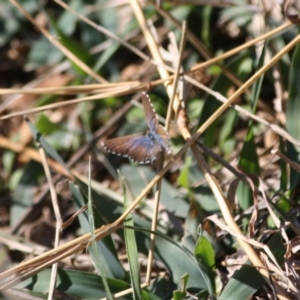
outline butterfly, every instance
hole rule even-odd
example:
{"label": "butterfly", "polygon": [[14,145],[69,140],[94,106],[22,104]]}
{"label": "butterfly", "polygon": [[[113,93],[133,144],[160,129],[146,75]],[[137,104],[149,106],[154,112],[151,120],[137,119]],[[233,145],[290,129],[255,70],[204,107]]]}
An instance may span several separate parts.
{"label": "butterfly", "polygon": [[154,108],[149,97],[146,93],[142,93],[142,102],[146,118],[148,129],[144,134],[140,133],[135,134],[111,139],[102,142],[102,146],[106,151],[116,155],[126,157],[135,162],[142,164],[152,164],[163,152],[169,154],[172,152],[168,133],[164,127],[160,125]]}

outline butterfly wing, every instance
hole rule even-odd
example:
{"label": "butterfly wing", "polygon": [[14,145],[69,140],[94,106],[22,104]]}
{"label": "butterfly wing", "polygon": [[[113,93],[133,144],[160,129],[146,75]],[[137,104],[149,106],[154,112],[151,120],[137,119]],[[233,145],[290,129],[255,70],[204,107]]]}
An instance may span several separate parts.
{"label": "butterfly wing", "polygon": [[102,143],[103,148],[108,152],[120,156],[126,157],[133,161],[143,164],[152,163],[156,159],[157,155],[161,150],[161,147],[152,140],[146,135],[138,134],[126,136],[107,140]]}
{"label": "butterfly wing", "polygon": [[132,160],[141,164],[152,163],[159,156],[160,152],[164,151],[169,154],[171,150],[170,142],[168,132],[159,124],[158,119],[148,94],[142,93],[142,101],[146,117],[147,123],[149,129],[145,135],[141,134],[136,134],[107,140],[102,143],[103,148],[107,151],[113,154],[120,156],[126,157]]}
{"label": "butterfly wing", "polygon": [[167,154],[168,154],[172,153],[170,139],[169,135],[165,128],[159,124],[156,127],[155,131],[156,133],[156,138],[158,142]]}
{"label": "butterfly wing", "polygon": [[151,102],[150,96],[145,93],[142,93],[142,102],[144,109],[145,114],[148,127],[149,127],[150,131],[154,131],[156,127],[159,124],[157,116],[154,108]]}
{"label": "butterfly wing", "polygon": [[[145,93],[143,93],[142,96],[142,101],[146,117],[146,119],[148,126],[150,134],[153,136],[160,146],[160,147],[164,149],[166,153],[170,154],[172,152],[171,150],[170,139],[168,133],[163,126],[160,125],[158,120],[157,115],[151,101],[150,97]],[[161,148],[160,151],[162,150]]]}

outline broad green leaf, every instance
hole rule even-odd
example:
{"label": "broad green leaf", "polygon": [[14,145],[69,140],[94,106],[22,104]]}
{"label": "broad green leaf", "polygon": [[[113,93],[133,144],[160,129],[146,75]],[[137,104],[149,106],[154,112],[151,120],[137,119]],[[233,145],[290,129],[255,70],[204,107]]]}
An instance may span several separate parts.
{"label": "broad green leaf", "polygon": [[[57,281],[56,290],[64,292],[69,295],[83,299],[97,299],[102,298],[107,296],[100,276],[93,274],[89,273],[70,270],[58,270],[58,274]],[[36,292],[48,293],[51,270],[47,269],[37,274],[21,283],[16,286],[16,288],[26,288]],[[108,283],[113,293],[119,292],[124,290],[130,287],[127,283],[120,280],[107,278]],[[132,295],[125,296],[118,299],[132,299]]]}
{"label": "broad green leaf", "polygon": [[265,282],[263,278],[260,274],[254,267],[250,266],[244,265],[237,271],[234,274],[229,280],[227,284],[221,294],[218,300],[226,300],[231,299],[234,294],[234,300],[243,300],[248,299],[261,287],[262,287]]}
{"label": "broad green leaf", "polygon": [[191,288],[202,289],[207,290],[213,296],[213,285],[210,280],[210,276],[200,267],[198,265],[195,260],[190,253],[186,250],[167,240],[157,236],[156,243],[156,254],[164,263],[169,270],[173,281],[180,287],[181,277],[187,273],[190,277],[186,288]]}
{"label": "broad green leaf", "polygon": [[2,49],[4,45],[10,41],[15,33],[21,28],[23,16],[21,17],[18,16],[17,9],[11,4],[7,1],[2,1],[0,4],[0,29],[1,27],[0,34],[0,46]]}
{"label": "broad green leaf", "polygon": [[[97,246],[102,257],[101,261],[104,262],[102,266],[107,277],[122,279],[122,280],[126,278],[126,275],[118,259],[111,236],[108,236],[103,239],[96,242]],[[82,191],[70,181],[69,186],[74,198],[74,202],[78,209],[85,205],[87,203],[87,199]],[[89,218],[86,211],[79,215],[79,221],[82,229],[85,233],[89,233],[91,229],[90,230]],[[99,227],[105,224],[101,217],[94,211],[95,217],[95,226]],[[96,253],[92,252],[91,254],[93,259],[93,261],[97,261]],[[93,200],[95,204],[96,199],[92,196]],[[91,195],[94,195],[93,191]]]}
{"label": "broad green leaf", "polygon": [[244,1],[240,1],[240,5],[237,5],[231,6],[222,10],[222,14],[224,18],[228,19],[236,24],[236,26],[241,27],[247,26],[252,20],[254,14],[254,10],[249,9],[245,9],[246,4]]}
{"label": "broad green leaf", "polygon": [[[57,23],[59,28],[63,31],[65,35],[69,36],[73,34],[76,28],[77,23],[79,23],[79,20],[77,16],[73,13],[67,10],[64,10],[60,16]],[[74,10],[79,12],[83,10],[86,7],[84,1],[72,0],[68,2],[68,5]]]}
{"label": "broad green leaf", "polygon": [[118,25],[118,23],[114,20],[118,19],[118,11],[113,7],[108,7],[110,6],[106,7],[102,10],[99,10],[98,15],[103,27],[104,27],[111,32],[116,33],[117,33]]}
{"label": "broad green leaf", "polygon": [[283,243],[281,234],[278,232],[271,237],[267,244],[278,263],[280,265],[284,264],[285,260],[286,248],[284,244]]}
{"label": "broad green leaf", "polygon": [[43,66],[52,65],[58,63],[63,58],[63,54],[52,44],[45,38],[40,38],[39,40],[35,41],[33,41],[28,55],[26,67],[29,68],[35,68],[38,66]]}
{"label": "broad green leaf", "polygon": [[186,292],[182,292],[177,290],[173,292],[173,296],[172,300],[181,300],[186,299]]}
{"label": "broad green leaf", "polygon": [[196,259],[202,261],[200,262],[206,266],[206,267],[212,271],[214,271],[215,267],[215,264],[214,251],[212,246],[208,240],[205,236],[201,235],[198,240],[195,248],[194,252]]}
{"label": "broad green leaf", "polygon": [[10,211],[10,223],[12,227],[14,225],[22,218],[23,214],[27,212],[29,207],[33,206],[33,201],[39,181],[39,178],[44,175],[44,171],[41,164],[40,164],[35,161],[30,161],[21,172],[21,177],[16,189],[13,195],[13,200],[11,204]]}
{"label": "broad green leaf", "polygon": [[[171,5],[172,10],[171,8],[170,12],[171,14],[176,20],[181,21],[188,19],[189,14],[192,12],[193,8],[191,5],[183,5],[177,6]],[[167,19],[164,21],[167,23],[170,21]],[[174,26],[172,23],[172,28],[173,30]]]}
{"label": "broad green leaf", "polygon": [[[159,257],[170,271],[172,276],[172,281],[179,286],[181,276],[188,272],[190,276],[189,285],[198,289],[204,289],[210,291],[214,291],[211,287],[210,280],[205,273],[202,272],[196,261],[188,251],[182,248],[171,240],[166,235],[162,235],[164,238],[157,236],[156,243],[156,256]],[[122,211],[121,207],[117,204],[107,200],[106,197],[100,196],[94,193],[93,196],[95,208],[102,214],[104,214],[105,218],[110,222],[115,221],[118,216]],[[149,235],[142,232],[136,232],[137,235],[136,240],[139,251],[140,251],[147,255],[149,248]],[[150,223],[145,221],[144,218],[140,218],[138,215],[134,214],[134,224],[143,228],[150,228]],[[126,175],[126,172],[122,172],[123,176],[125,175],[127,179],[131,182],[133,174],[134,175],[139,173],[136,169],[135,169]],[[148,169],[145,167],[140,168],[143,170]],[[171,202],[175,206],[179,204]],[[142,188],[141,183],[138,189]]]}
{"label": "broad green leaf", "polygon": [[48,155],[49,155],[60,164],[64,167],[67,172],[69,172],[69,168],[68,167],[60,156],[50,145],[42,136],[40,132],[38,132],[38,131],[33,123],[31,123],[27,118],[26,120],[27,124],[35,141],[39,143],[41,143],[40,144]]}
{"label": "broad green leaf", "polygon": [[215,272],[215,255],[213,247],[205,236],[201,235],[198,240],[195,247],[194,252],[195,256],[198,261],[199,265],[202,269],[203,271],[205,270],[206,275],[210,277],[210,281],[212,285],[214,290],[215,290],[214,282]]}
{"label": "broad green leaf", "polygon": [[[156,174],[150,167],[145,166],[141,166],[123,165],[121,168],[121,173],[126,179],[128,183],[129,187],[133,194],[137,196],[143,189],[146,186],[145,177],[149,183]],[[184,200],[183,195],[169,183],[164,179],[162,181],[161,198],[160,196],[161,203],[176,215],[176,216],[185,218],[187,214],[188,210],[188,204]],[[143,176],[140,175],[143,174]]]}
{"label": "broad green leaf", "polygon": [[60,125],[56,123],[51,122],[47,116],[45,114],[41,113],[42,114],[39,114],[35,124],[38,131],[39,131],[43,134],[48,134],[62,129]]}
{"label": "broad green leaf", "polygon": [[200,204],[202,209],[209,213],[215,213],[219,211],[220,211],[220,209],[214,195],[211,190],[207,183],[202,185],[195,188],[193,188],[194,194],[194,195],[198,203]]}
{"label": "broad green leaf", "polygon": [[47,143],[53,148],[58,151],[64,151],[62,150],[68,151],[73,150],[74,146],[73,145],[74,142],[76,146],[77,136],[73,134],[75,133],[70,132],[67,129],[56,131],[44,137],[47,139]]}

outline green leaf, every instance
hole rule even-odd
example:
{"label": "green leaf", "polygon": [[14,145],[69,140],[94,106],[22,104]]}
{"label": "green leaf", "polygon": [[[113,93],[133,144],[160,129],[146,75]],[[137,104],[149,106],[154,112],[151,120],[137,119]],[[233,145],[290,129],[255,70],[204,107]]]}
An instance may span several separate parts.
{"label": "green leaf", "polygon": [[245,9],[246,2],[245,4],[228,7],[223,10],[222,11],[222,16],[226,19],[228,19],[236,24],[236,26],[241,27],[248,26],[246,25],[253,21],[254,10],[249,9]]}
{"label": "green leaf", "polygon": [[73,134],[75,133],[70,132],[67,130],[58,130],[60,131],[55,131],[52,133],[46,136],[48,144],[53,148],[57,150],[63,150],[68,151],[73,150],[74,146],[73,144],[77,145],[76,144],[77,139],[78,135]]}
{"label": "green leaf", "polygon": [[[69,36],[73,34],[74,34],[75,30],[76,30],[76,26],[79,21],[78,17],[75,14],[68,10],[64,10],[60,16],[57,23],[59,28],[63,31],[65,35]],[[70,0],[69,2],[68,0],[68,5],[74,10],[79,12],[85,9],[85,3],[82,1],[74,0]]]}
{"label": "green leaf", "polygon": [[39,114],[37,119],[36,120],[36,126],[37,130],[44,134],[48,134],[54,132],[58,130],[61,130],[61,126],[59,124],[51,122],[48,117],[43,114]]}
{"label": "green leaf", "polygon": [[41,38],[41,39],[32,42],[32,45],[29,52],[26,65],[27,68],[35,68],[38,66],[52,65],[58,63],[63,58],[63,54],[51,43],[45,38]]}
{"label": "green leaf", "polygon": [[[256,146],[255,144],[253,131],[252,124],[248,130],[247,136],[241,151],[240,155],[240,159],[238,165],[245,173],[259,174],[260,172],[258,157],[256,151]],[[237,190],[237,195],[239,204],[242,210],[245,210],[251,206],[253,202],[253,192],[247,184],[243,182],[239,182]]]}
{"label": "green leaf", "polygon": [[[138,195],[146,185],[145,180],[146,177],[149,182],[156,174],[150,167],[146,166],[141,166],[123,165],[121,168],[121,172],[126,179],[129,187],[133,194],[134,195]],[[184,199],[183,195],[169,183],[164,178],[162,181],[161,197],[160,199],[162,204],[175,214],[176,216],[185,218],[187,214],[188,210],[188,205]],[[143,174],[143,176],[140,175]]]}
{"label": "green leaf", "polygon": [[209,184],[204,184],[193,189],[194,193],[194,194],[197,201],[201,206],[202,209],[209,213],[215,213],[220,211],[219,205],[218,204],[213,193],[212,194],[211,188],[207,185]]}
{"label": "green leaf", "polygon": [[233,274],[235,275],[232,276],[222,292],[218,300],[225,300],[232,299],[233,294],[235,300],[243,300],[248,299],[261,287],[266,283],[263,278],[260,274],[255,268],[250,266],[245,265]]}
{"label": "green leaf", "polygon": [[180,291],[178,290],[174,291],[173,294],[173,299],[171,300],[180,300],[185,299],[186,293],[187,281],[188,283],[189,276],[188,274],[184,274],[181,279],[181,287]]}
{"label": "green leaf", "polygon": [[[256,108],[258,99],[260,94],[263,80],[264,76],[264,73],[253,85],[252,90],[252,95],[253,93],[251,105],[252,111],[254,113],[256,112]],[[257,62],[257,65],[256,70],[258,70],[264,66],[265,62],[266,50],[267,50],[266,43],[265,43],[260,57],[259,58]]]}
{"label": "green leaf", "polygon": [[[97,244],[98,250],[101,255],[103,259],[101,259],[102,263],[102,267],[107,277],[115,278],[125,280],[126,276],[125,272],[118,259],[111,236],[108,236],[103,239],[96,242]],[[69,186],[71,191],[74,198],[75,205],[77,206],[77,210],[84,206],[87,202],[87,197],[85,197],[85,192],[79,189],[79,187],[71,182],[70,181]],[[82,229],[84,233],[89,233],[90,231],[89,217],[87,213],[85,211],[79,215],[79,221]],[[97,228],[101,226],[105,223],[99,214],[95,210],[95,225]],[[93,261],[97,261],[97,253],[93,252],[91,253]],[[91,197],[94,201],[94,206],[97,201],[94,196],[95,192],[91,191]]]}
{"label": "green leaf", "polygon": [[[243,145],[240,155],[238,166],[246,173],[251,173],[259,175],[260,171],[259,163],[258,158],[256,151],[256,145],[254,139],[253,127],[254,127],[252,120],[250,120],[246,139]],[[245,210],[252,205],[253,201],[253,192],[249,186],[245,182],[240,182],[237,189],[238,201],[242,210]],[[261,90],[261,87],[264,76],[261,76],[254,84],[252,90],[252,99],[251,103],[252,111],[254,114],[256,110],[257,101]],[[259,69],[264,65],[266,46],[265,44],[263,50],[257,64],[257,69]]]}
{"label": "green leaf", "polygon": [[172,300],[179,300],[186,299],[186,292],[182,292],[177,290],[173,292],[173,296]]}
{"label": "green leaf", "polygon": [[237,119],[238,115],[237,112],[234,110],[229,110],[227,114],[226,113],[226,118],[224,118],[224,121],[220,130],[219,144],[220,148],[224,150],[225,153],[229,153],[231,151],[226,151],[225,144],[228,140],[232,139],[232,132],[234,132],[234,126],[236,125],[238,118]]}
{"label": "green leaf", "polygon": [[22,19],[17,16],[16,9],[7,1],[2,1],[0,4],[0,29],[1,27],[0,34],[0,46],[1,48],[12,39],[12,36],[22,27],[21,23]]}
{"label": "green leaf", "polygon": [[210,275],[198,265],[194,258],[189,251],[183,248],[169,239],[164,235],[159,234],[156,238],[156,254],[163,262],[169,270],[172,279],[179,287],[180,285],[181,279],[184,274],[189,274],[189,280],[187,284],[187,288],[203,289],[207,291],[213,296],[213,284],[210,279]]}
{"label": "green leaf", "polygon": [[[289,96],[287,104],[286,117],[286,126],[287,130],[296,140],[300,140],[300,128],[299,124],[300,106],[300,87],[299,83],[300,69],[300,46],[298,43],[294,52],[293,57],[291,68],[290,79],[290,85]],[[300,149],[289,142],[287,142],[287,156],[292,160],[300,164]],[[294,188],[298,184],[300,177],[299,172],[291,168],[290,175],[290,188]]]}
{"label": "green leaf", "polygon": [[6,176],[9,176],[11,173],[13,169],[13,165],[15,160],[16,155],[15,152],[14,152],[10,150],[4,150],[2,156],[2,160],[3,168],[6,174]]}
{"label": "green leaf", "polygon": [[247,136],[242,149],[240,153],[240,159],[238,165],[244,172],[258,174],[260,173],[260,169],[259,165],[258,158],[256,151],[256,145],[254,140],[254,136],[252,126],[251,126],[248,131]]}
{"label": "green leaf", "polygon": [[190,167],[192,163],[192,159],[191,156],[188,156],[185,160],[185,162],[183,167],[181,170],[179,175],[177,179],[177,183],[181,186],[189,190],[190,186],[189,179]]}
{"label": "green leaf", "polygon": [[[100,276],[89,273],[70,270],[58,270],[56,290],[66,294],[65,295],[64,299],[72,298],[76,297],[80,299],[99,299],[107,296]],[[46,269],[17,285],[14,289],[19,289],[23,292],[25,288],[38,293],[47,294],[49,291],[49,283],[51,276],[51,269]],[[108,283],[114,293],[122,292],[126,289],[131,288],[129,284],[120,280],[108,278]],[[142,298],[144,300],[162,300],[149,291],[143,289]],[[117,298],[121,300],[131,300],[133,295],[129,294],[129,295]]]}
{"label": "green leaf", "polygon": [[211,37],[211,31],[210,33],[211,25],[211,18],[213,10],[213,6],[207,5],[208,6],[204,6],[201,12],[202,18],[201,17],[202,23],[201,29],[202,28],[203,28],[201,32],[202,42],[208,47],[210,47]]}
{"label": "green leaf", "polygon": [[[129,269],[131,280],[133,291],[133,299],[137,300],[142,299],[141,285],[140,276],[137,246],[135,237],[134,230],[125,227],[124,232],[124,236],[125,242],[128,258],[130,269]],[[134,224],[133,219],[131,214],[129,214],[124,222],[124,226],[129,226],[133,228]],[[124,212],[129,206],[129,202],[127,197],[125,184],[123,182],[123,191],[125,196],[124,203]]]}
{"label": "green leaf", "polygon": [[41,135],[41,134],[37,129],[34,124],[29,121],[29,119],[26,119],[26,122],[28,126],[35,141],[41,145],[48,155],[49,155],[60,164],[64,167],[67,172],[69,172],[69,168],[68,167],[60,156]]}
{"label": "green leaf", "polygon": [[[64,292],[69,295],[83,299],[97,299],[102,298],[107,296],[105,289],[100,276],[93,274],[89,273],[70,270],[58,270],[58,275],[57,279],[56,290]],[[36,292],[48,293],[49,287],[49,283],[51,274],[51,270],[47,269],[39,273],[17,285],[16,288],[26,288]],[[127,283],[120,280],[114,279],[107,279],[108,283],[111,288],[113,293],[119,292],[130,287]],[[130,296],[121,298],[122,299],[130,299]]]}
{"label": "green leaf", "polygon": [[21,172],[21,176],[16,189],[13,195],[13,200],[10,209],[10,215],[11,213],[10,219],[11,227],[17,223],[33,204],[34,195],[35,195],[38,184],[39,179],[44,173],[43,169],[41,165],[35,161],[30,161],[26,166]]}
{"label": "green leaf", "polygon": [[[157,233],[155,253],[156,258],[162,260],[170,272],[171,280],[175,286],[179,286],[182,275],[186,273],[190,274],[189,287],[194,287],[194,288],[207,290],[212,292],[213,290],[209,277],[206,273],[202,271],[197,262],[191,253],[177,244],[168,237],[168,235],[164,235],[160,233]],[[92,191],[92,196],[94,203],[95,210],[110,223],[116,220],[124,210],[118,203],[112,201],[107,197],[103,195],[99,195]],[[147,255],[149,250],[149,235],[144,232],[136,231],[136,241],[139,251]],[[135,225],[144,228],[150,228],[150,222],[136,214],[133,215]],[[160,279],[152,284],[152,288],[166,291],[166,284],[160,284]],[[125,177],[131,180],[133,175],[138,174],[138,170],[134,169],[135,170]],[[86,190],[85,184],[79,183],[83,190]],[[170,201],[174,202],[176,207],[176,202],[171,197]],[[146,167],[142,167],[142,171],[146,169]],[[141,189],[142,185],[138,187]]]}
{"label": "green leaf", "polygon": [[89,246],[89,251],[92,255],[95,268],[97,272],[101,277],[109,300],[113,300],[113,296],[112,294],[106,278],[108,276],[106,270],[107,265],[106,263],[105,256],[100,252],[98,247],[97,246],[97,241],[95,240],[95,236],[94,232],[95,228],[94,218],[92,205],[91,188],[91,158],[89,158],[89,175],[88,180],[89,178],[88,191],[88,217],[92,242],[90,248]]}
{"label": "green leaf", "polygon": [[194,251],[195,257],[210,270],[214,271],[215,267],[215,263],[214,252],[213,248],[207,238],[202,235],[201,235],[198,240]]}
{"label": "green leaf", "polygon": [[210,277],[210,282],[215,291],[214,281],[215,273],[215,255],[214,250],[208,239],[205,236],[201,235],[198,240],[195,247],[194,252],[195,256],[198,261],[199,265],[206,274],[206,275]]}
{"label": "green leaf", "polygon": [[267,244],[272,253],[277,261],[279,265],[280,265],[284,264],[286,251],[286,247],[283,243],[281,234],[278,232],[271,236],[271,237]]}

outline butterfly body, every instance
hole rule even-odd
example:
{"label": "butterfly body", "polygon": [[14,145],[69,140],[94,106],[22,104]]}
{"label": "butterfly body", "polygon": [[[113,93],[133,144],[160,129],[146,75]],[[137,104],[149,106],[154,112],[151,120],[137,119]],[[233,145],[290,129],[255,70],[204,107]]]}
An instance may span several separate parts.
{"label": "butterfly body", "polygon": [[102,143],[104,149],[109,152],[116,155],[126,157],[132,160],[141,164],[153,163],[162,153],[171,153],[171,148],[168,133],[159,123],[153,107],[150,100],[149,96],[143,93],[143,105],[145,112],[148,128],[145,134],[135,134],[131,135],[107,140]]}

